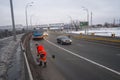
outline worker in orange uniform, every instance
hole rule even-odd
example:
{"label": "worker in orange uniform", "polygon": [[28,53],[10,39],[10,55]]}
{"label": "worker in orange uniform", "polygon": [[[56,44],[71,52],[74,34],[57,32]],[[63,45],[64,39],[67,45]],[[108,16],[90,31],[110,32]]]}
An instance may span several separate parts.
{"label": "worker in orange uniform", "polygon": [[46,62],[46,60],[47,54],[43,46],[44,45],[40,45],[36,44],[37,48],[37,52],[38,52],[37,56],[40,56],[40,62],[39,66],[42,66],[42,63],[44,63],[44,67],[46,67],[47,60]]}

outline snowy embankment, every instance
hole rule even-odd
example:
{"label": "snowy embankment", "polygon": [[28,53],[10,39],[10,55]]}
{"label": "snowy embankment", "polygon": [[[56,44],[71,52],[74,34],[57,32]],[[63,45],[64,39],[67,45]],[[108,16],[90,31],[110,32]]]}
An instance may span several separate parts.
{"label": "snowy embankment", "polygon": [[[17,63],[20,63],[20,49],[19,45],[20,39],[22,36],[22,34],[19,35],[17,35],[17,41],[13,41],[13,37],[3,38],[5,39],[0,39],[0,80],[21,80],[16,78],[16,77],[20,77],[16,74],[20,74],[20,70],[16,68],[20,67],[20,64]],[[17,64],[19,65],[16,65]]]}
{"label": "snowy embankment", "polygon": [[[120,37],[120,27],[115,27],[117,28],[92,28],[87,30],[87,32],[90,36],[92,32],[93,33],[96,35],[103,36],[112,36],[110,35],[115,34],[116,37]],[[82,33],[85,34],[85,30],[81,30],[83,31],[72,31],[68,33],[71,33],[78,34]]]}

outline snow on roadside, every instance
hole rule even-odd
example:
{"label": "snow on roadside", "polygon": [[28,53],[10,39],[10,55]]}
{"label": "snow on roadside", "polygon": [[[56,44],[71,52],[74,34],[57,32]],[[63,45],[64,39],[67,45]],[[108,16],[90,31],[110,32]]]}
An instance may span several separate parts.
{"label": "snow on roadside", "polygon": [[[88,34],[95,33],[95,35],[104,36],[111,36],[111,34],[115,34],[115,36],[120,37],[120,27],[115,27],[117,28],[92,28],[88,30]],[[78,34],[82,33],[85,34],[85,30],[81,30],[83,31],[72,31],[68,33],[71,33]]]}
{"label": "snow on roadside", "polygon": [[17,35],[17,41],[16,42],[12,40],[12,37],[7,38],[0,40],[1,43],[5,43],[1,46],[0,53],[0,80],[8,80],[7,77],[8,77],[7,72],[9,68],[10,63],[11,64],[13,57],[16,53],[17,49],[19,45],[20,39],[23,34],[19,35]]}

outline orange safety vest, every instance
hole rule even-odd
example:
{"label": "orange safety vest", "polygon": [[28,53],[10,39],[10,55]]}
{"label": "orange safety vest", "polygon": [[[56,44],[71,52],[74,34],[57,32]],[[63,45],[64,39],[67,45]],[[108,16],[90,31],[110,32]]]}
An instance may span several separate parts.
{"label": "orange safety vest", "polygon": [[41,60],[45,62],[46,62],[46,58],[47,54],[45,50],[44,49],[41,53],[41,55],[44,55],[44,57],[40,57],[40,61]]}

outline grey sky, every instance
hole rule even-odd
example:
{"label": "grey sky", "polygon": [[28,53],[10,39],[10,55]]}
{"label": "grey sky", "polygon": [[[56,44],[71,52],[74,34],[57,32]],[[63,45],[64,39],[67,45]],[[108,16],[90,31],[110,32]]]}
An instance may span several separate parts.
{"label": "grey sky", "polygon": [[[30,18],[31,16],[32,24],[44,24],[53,23],[66,22],[70,22],[71,18],[74,20],[86,20],[86,18],[87,12],[81,8],[82,6],[86,7],[89,11],[89,15],[90,17],[90,12],[94,13],[93,14],[93,24],[103,23],[106,22],[110,22],[112,23],[114,18],[119,19],[120,19],[120,0],[13,0],[14,7],[15,21],[16,24],[21,24],[25,25],[25,8],[26,4],[33,1],[34,2],[33,6],[29,7],[28,8],[28,20],[30,25]],[[0,25],[11,25],[11,18],[10,9],[9,0],[0,0]]]}

